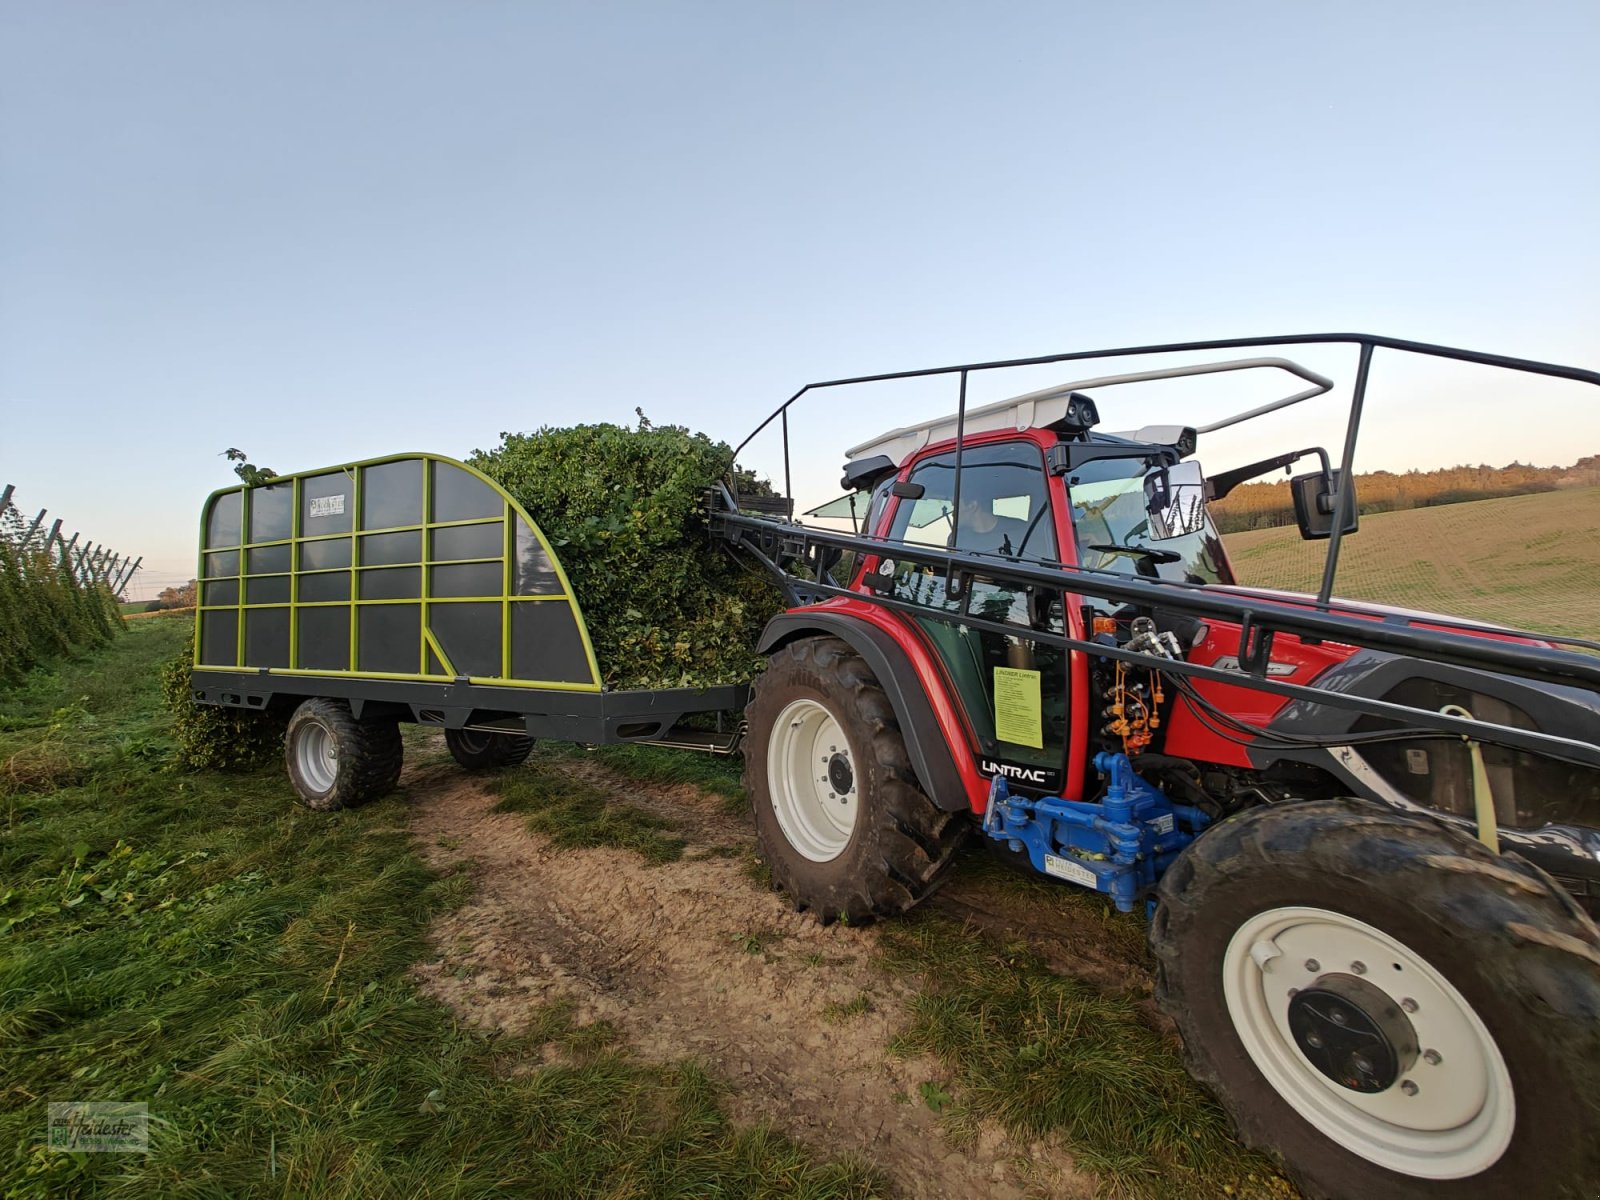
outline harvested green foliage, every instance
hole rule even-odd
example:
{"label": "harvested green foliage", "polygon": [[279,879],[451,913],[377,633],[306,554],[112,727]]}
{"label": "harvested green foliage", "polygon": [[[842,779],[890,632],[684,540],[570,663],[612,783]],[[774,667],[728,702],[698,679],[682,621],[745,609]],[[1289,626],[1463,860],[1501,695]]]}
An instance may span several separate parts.
{"label": "harvested green foliage", "polygon": [[924,911],[884,928],[879,938],[883,964],[891,971],[919,976],[923,988],[912,1004],[912,1020],[892,1044],[899,1053],[932,1053],[953,1074],[948,1082],[922,1085],[922,1099],[937,1112],[948,1106],[958,1126],[973,1117],[996,1117],[1009,1131],[1029,1139],[1058,1134],[1074,1158],[1101,1178],[1107,1196],[1185,1199],[1196,1196],[1283,1197],[1295,1194],[1264,1158],[1238,1146],[1224,1113],[1187,1074],[1178,1049],[1150,1028],[1129,999],[1105,995],[1085,982],[1053,973],[1022,946],[998,947],[946,917]]}
{"label": "harvested green foliage", "polygon": [[186,770],[251,770],[281,759],[287,718],[280,714],[195,704],[191,692],[193,649],[192,644],[161,667],[161,685],[164,702],[171,717],[173,734],[178,744],[178,764]]}
{"label": "harvested green foliage", "polygon": [[[280,770],[173,777],[156,667],[180,650],[191,621],[139,621],[106,652],[0,695],[0,760],[52,740],[81,771],[69,786],[17,796],[0,829],[0,1190],[7,1198],[311,1196],[336,1200],[364,1197],[755,1197],[854,1200],[878,1193],[867,1170],[819,1159],[766,1129],[734,1126],[720,1108],[721,1087],[693,1063],[645,1064],[617,1050],[610,1026],[578,1024],[560,1005],[534,1015],[527,1034],[477,1032],[416,989],[410,966],[434,952],[426,936],[431,916],[466,898],[470,876],[436,877],[415,857],[402,803],[321,815],[292,804]],[[152,1119],[150,1154],[64,1154],[45,1149],[48,1099],[144,1101]]]}
{"label": "harvested green foliage", "polygon": [[[613,687],[703,686],[746,681],[763,665],[754,649],[761,627],[780,606],[780,596],[768,580],[707,535],[704,496],[734,465],[730,447],[678,426],[654,427],[642,419],[637,430],[608,424],[542,429],[532,434],[504,433],[498,448],[476,452],[469,461],[512,494],[541,527],[563,565],[586,621],[606,684]],[[758,491],[752,481],[744,480],[741,491]]]}

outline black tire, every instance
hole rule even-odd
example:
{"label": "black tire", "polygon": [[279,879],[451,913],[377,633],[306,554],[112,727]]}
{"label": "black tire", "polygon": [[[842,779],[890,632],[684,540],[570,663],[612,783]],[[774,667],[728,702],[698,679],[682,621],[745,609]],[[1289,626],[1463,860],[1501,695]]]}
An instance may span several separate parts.
{"label": "black tire", "polygon": [[518,765],[526,761],[534,747],[534,739],[530,737],[486,731],[445,729],[445,740],[451,755],[460,766],[470,770],[491,769]]}
{"label": "black tire", "polygon": [[[397,785],[403,763],[403,747],[397,721],[378,719],[356,720],[345,701],[322,698],[304,700],[290,719],[285,736],[285,762],[291,784],[302,804],[318,812],[354,807],[390,793]],[[322,748],[331,748],[332,759],[318,762]]]}
{"label": "black tire", "polygon": [[[759,842],[775,887],[787,893],[797,910],[812,912],[824,925],[840,919],[855,925],[905,911],[926,898],[942,883],[971,824],[966,814],[940,811],[918,786],[891,703],[866,663],[838,638],[814,637],[790,644],[773,655],[766,670],[757,678],[748,715],[744,785],[751,798]],[[822,862],[802,852],[786,833],[769,790],[768,761],[780,716],[800,700],[823,707],[845,739],[855,798],[854,822],[841,849],[832,858]]]}
{"label": "black tire", "polygon": [[[1198,838],[1164,875],[1150,941],[1158,961],[1157,1000],[1179,1027],[1192,1073],[1211,1088],[1234,1119],[1244,1141],[1275,1156],[1310,1198],[1410,1200],[1582,1197],[1600,1196],[1600,931],[1544,872],[1516,857],[1501,856],[1435,821],[1351,799],[1287,802],[1234,817]],[[1397,941],[1446,979],[1486,1028],[1505,1066],[1514,1116],[1503,1152],[1487,1166],[1456,1158],[1465,1173],[1445,1180],[1383,1166],[1336,1139],[1331,1120],[1307,1121],[1253,1060],[1229,1007],[1223,969],[1231,938],[1248,924],[1264,930],[1271,914],[1303,906],[1356,919]],[[1333,968],[1365,974],[1387,994],[1405,991],[1399,963],[1323,964],[1292,951],[1273,983],[1274,960],[1260,974],[1262,995],[1317,967],[1330,980]],[[1372,1087],[1402,1105],[1421,1094],[1403,1072],[1383,1075]],[[1439,1060],[1424,1053],[1408,1071],[1422,1091]],[[1280,1034],[1290,1068],[1311,1071],[1310,1058]],[[1448,1087],[1428,1095],[1444,1107],[1472,1090]],[[1325,1085],[1342,1105],[1356,1096],[1347,1085]],[[1501,1140],[1484,1136],[1479,1153],[1486,1160]],[[1253,947],[1268,957],[1278,944],[1266,938]],[[1489,1102],[1478,1112],[1508,1111]]]}

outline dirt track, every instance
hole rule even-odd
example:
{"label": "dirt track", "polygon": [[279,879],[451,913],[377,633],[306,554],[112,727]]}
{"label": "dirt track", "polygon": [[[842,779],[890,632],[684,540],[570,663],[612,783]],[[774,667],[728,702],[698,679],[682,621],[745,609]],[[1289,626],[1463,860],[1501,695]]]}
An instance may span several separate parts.
{"label": "dirt track", "polygon": [[[570,1000],[580,1021],[609,1020],[633,1052],[650,1059],[697,1058],[731,1088],[730,1113],[741,1122],[765,1121],[823,1153],[857,1153],[882,1171],[898,1194],[908,1197],[1093,1197],[1096,1184],[1058,1146],[1015,1142],[990,1122],[957,1150],[944,1138],[940,1120],[918,1097],[919,1084],[942,1077],[933,1060],[890,1057],[885,1043],[904,1022],[909,988],[872,965],[873,929],[822,928],[752,881],[739,857],[708,856],[713,848],[751,845],[744,825],[694,788],[648,789],[629,783],[629,799],[670,814],[691,842],[682,861],[653,867],[631,852],[609,849],[554,851],[515,814],[497,813],[486,787],[453,767],[425,766],[407,774],[419,850],[438,867],[471,859],[478,889],[468,905],[442,919],[433,931],[441,959],[417,969],[424,986],[476,1025],[515,1030],[545,1001]],[[616,782],[597,764],[576,762],[536,767],[578,773],[601,783]],[[1130,979],[1128,966],[1077,959],[1114,986]],[[868,996],[868,1011],[841,1015],[836,1009]],[[980,914],[992,901],[951,900]]]}

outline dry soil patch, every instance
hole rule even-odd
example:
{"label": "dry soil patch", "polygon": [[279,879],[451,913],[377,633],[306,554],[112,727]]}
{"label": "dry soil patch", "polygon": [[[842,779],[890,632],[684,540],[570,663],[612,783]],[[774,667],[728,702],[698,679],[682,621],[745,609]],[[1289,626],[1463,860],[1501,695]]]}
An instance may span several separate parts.
{"label": "dry soil patch", "polygon": [[[739,859],[695,856],[716,845],[748,844],[748,835],[693,789],[665,789],[692,844],[683,861],[652,867],[627,850],[554,850],[515,814],[494,812],[495,798],[482,783],[450,767],[428,766],[408,775],[415,834],[424,857],[440,868],[469,860],[478,886],[471,902],[437,922],[433,935],[441,957],[416,969],[425,987],[477,1026],[517,1030],[545,1001],[569,1000],[582,1020],[608,1020],[621,1031],[632,1051],[650,1059],[698,1058],[732,1087],[730,1113],[740,1122],[766,1121],[825,1154],[855,1152],[881,1169],[899,1195],[910,1197],[1092,1196],[1094,1184],[1057,1146],[1016,1142],[990,1123],[958,1150],[945,1140],[940,1119],[920,1101],[917,1086],[940,1075],[932,1060],[892,1058],[885,1043],[904,1020],[909,987],[872,966],[873,930],[818,926],[751,881]],[[837,1010],[866,995],[868,1010],[841,1016]],[[593,779],[594,763],[575,768]]]}

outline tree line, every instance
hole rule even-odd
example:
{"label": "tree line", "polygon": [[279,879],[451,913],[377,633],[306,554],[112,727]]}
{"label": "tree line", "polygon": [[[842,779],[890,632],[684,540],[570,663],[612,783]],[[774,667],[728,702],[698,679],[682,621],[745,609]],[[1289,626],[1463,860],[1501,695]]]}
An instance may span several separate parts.
{"label": "tree line", "polygon": [[[1600,455],[1589,455],[1570,466],[1542,467],[1514,462],[1502,467],[1461,465],[1429,471],[1412,470],[1402,473],[1378,471],[1355,476],[1358,509],[1362,515],[1553,491],[1566,488],[1600,486]],[[1295,520],[1289,485],[1286,481],[1245,483],[1210,508],[1221,533],[1294,525]]]}

